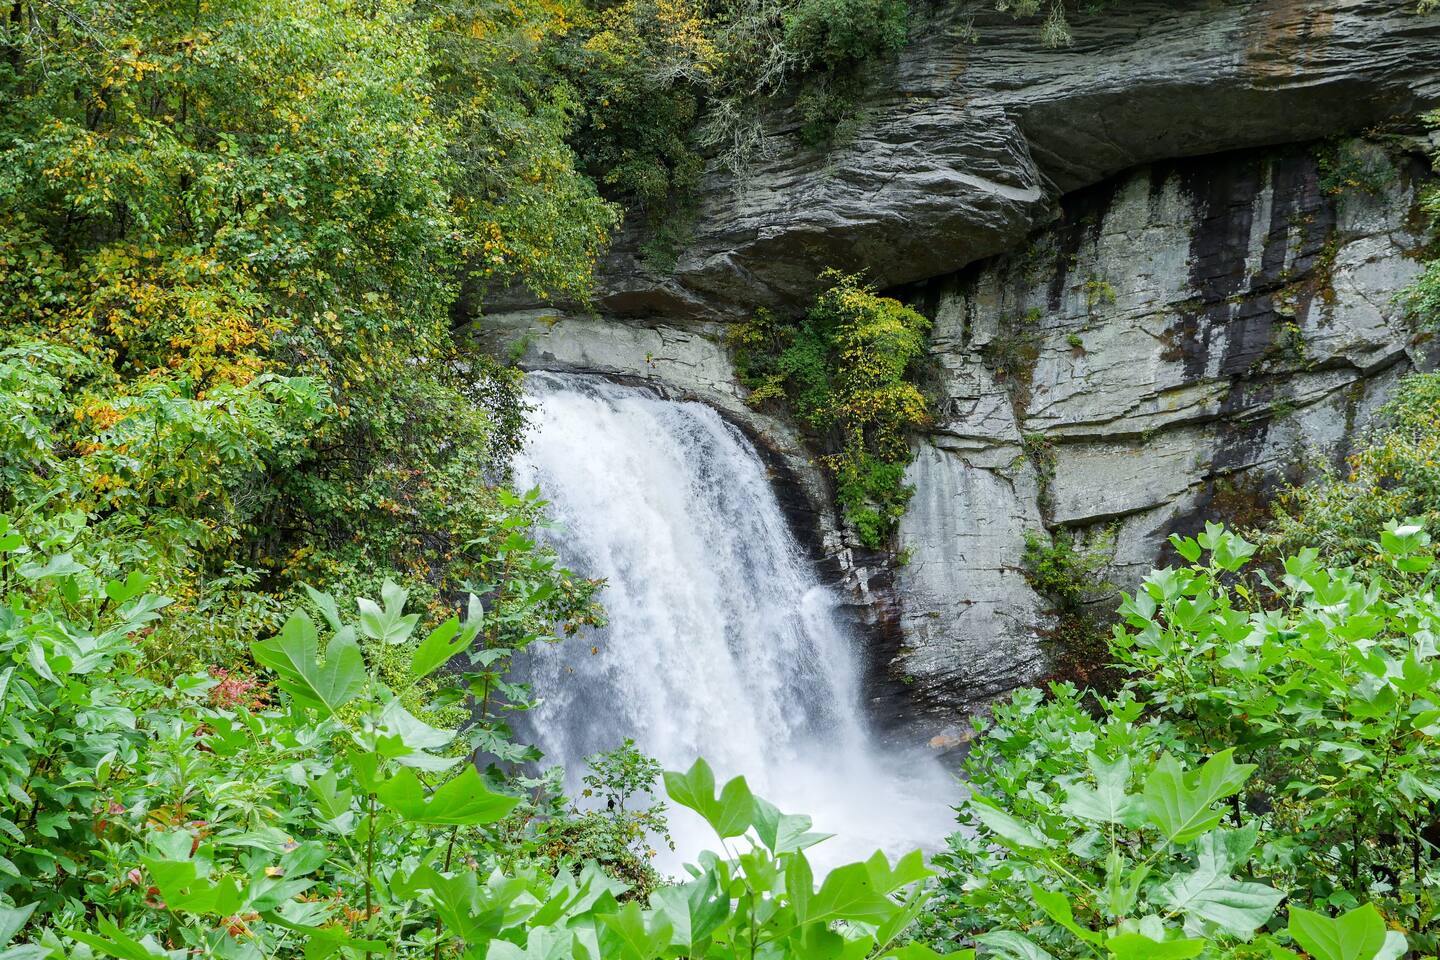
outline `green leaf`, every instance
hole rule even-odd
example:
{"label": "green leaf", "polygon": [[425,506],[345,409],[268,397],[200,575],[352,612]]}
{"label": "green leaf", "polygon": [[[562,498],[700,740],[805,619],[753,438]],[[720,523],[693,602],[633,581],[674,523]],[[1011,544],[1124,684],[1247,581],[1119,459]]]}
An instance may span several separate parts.
{"label": "green leaf", "polygon": [[941,954],[925,944],[917,943],[911,943],[884,953],[881,960],[974,960],[975,953],[974,949],[966,949],[946,954]]}
{"label": "green leaf", "polygon": [[[208,870],[195,860],[142,857],[141,862],[146,867],[168,910],[198,914],[230,915],[236,912],[246,898],[235,878],[223,877],[212,883],[207,878]],[[184,840],[187,848],[190,842],[187,834],[178,831],[175,836]]]}
{"label": "green leaf", "polygon": [[1066,787],[1066,798],[1060,807],[1063,811],[1077,818],[1093,822],[1136,826],[1143,817],[1145,808],[1141,797],[1126,793],[1131,774],[1129,759],[1123,758],[1112,764],[1107,764],[1092,753],[1089,757],[1089,766],[1096,779],[1096,789],[1077,783]]}
{"label": "green leaf", "polygon": [[410,675],[412,680],[423,678],[469,647],[479,632],[480,622],[467,623],[463,630],[458,617],[452,617],[431,631],[412,656]]}
{"label": "green leaf", "polygon": [[1074,917],[1070,900],[1062,893],[1049,891],[1032,882],[1028,885],[1033,899],[1052,920],[1085,942],[1100,943],[1103,938],[1103,934],[1080,925]]}
{"label": "green leaf", "polygon": [[665,916],[673,931],[672,941],[694,955],[704,954],[703,946],[712,933],[728,919],[730,914],[730,899],[720,891],[717,876],[712,872],[707,872],[701,877],[684,884],[676,884],[660,887],[651,896],[651,903]]}
{"label": "green leaf", "polygon": [[54,557],[44,564],[34,561],[20,565],[17,571],[21,577],[31,580],[51,579],[83,573],[87,569],[77,562],[72,554],[67,552]]}
{"label": "green leaf", "polygon": [[123,582],[113,579],[106,582],[104,590],[107,597],[116,604],[123,604],[137,596],[147,588],[153,579],[137,571],[132,571]]}
{"label": "green leaf", "polygon": [[319,662],[315,627],[307,614],[298,611],[287,620],[278,637],[251,645],[255,660],[277,674],[278,685],[301,706],[318,710],[330,715],[361,692],[367,679],[363,657],[350,632],[345,629],[334,635],[327,648],[325,662]]}
{"label": "green leaf", "polygon": [[39,904],[38,901],[24,906],[14,907],[6,907],[0,906],[0,947],[7,946],[24,925]]}
{"label": "green leaf", "polygon": [[934,876],[934,872],[925,866],[923,853],[919,850],[914,850],[898,858],[892,870],[883,851],[876,851],[865,863],[870,874],[871,880],[878,892],[889,894],[916,882]]}
{"label": "green leaf", "polygon": [[658,912],[651,915],[648,919],[637,903],[632,901],[624,905],[618,913],[600,915],[601,928],[599,941],[603,958],[621,960],[653,960],[671,940],[672,928],[665,916]]}
{"label": "green leaf", "polygon": [[[1259,927],[1270,919],[1285,894],[1265,884],[1237,880],[1229,876],[1236,859],[1232,847],[1227,848],[1226,839],[1219,831],[1200,837],[1195,869],[1188,873],[1175,875],[1161,885],[1155,895],[1159,902],[1177,912],[1214,923],[1227,933],[1241,939],[1249,939]],[[1232,834],[1247,833],[1248,837],[1241,841],[1246,852],[1254,843],[1254,829],[1247,831],[1233,831]]]}
{"label": "green leaf", "polygon": [[1054,956],[1021,934],[1010,931],[994,931],[979,935],[975,938],[977,942],[989,948],[997,954],[1010,960],[1054,960]]}
{"label": "green leaf", "polygon": [[436,825],[472,825],[492,823],[505,817],[520,802],[519,798],[494,793],[489,790],[474,767],[468,764],[461,773],[438,788],[427,798],[424,787],[415,771],[404,767],[393,777],[377,785],[374,792],[377,799],[409,822]]}
{"label": "green leaf", "polygon": [[743,835],[750,825],[754,810],[753,797],[743,777],[736,777],[726,784],[717,799],[714,793],[715,783],[713,773],[703,758],[696,760],[688,772],[682,774],[671,771],[664,772],[664,781],[668,795],[676,802],[698,812],[722,839]]}
{"label": "green leaf", "polygon": [[365,635],[389,645],[398,645],[408,640],[419,619],[419,614],[404,615],[403,610],[409,593],[392,581],[386,580],[382,586],[383,609],[367,598],[358,598],[361,628]]}
{"label": "green leaf", "polygon": [[322,592],[305,583],[304,588],[307,594],[321,612],[332,632],[338,632],[342,630],[344,625],[340,615],[337,602],[332,594]]}
{"label": "green leaf", "polygon": [[95,923],[100,935],[82,931],[62,929],[63,934],[104,954],[127,960],[171,960],[176,957],[185,957],[187,950],[167,951],[162,948],[148,935],[144,941],[138,941],[128,936],[115,923],[105,916],[100,916]]}
{"label": "green leaf", "polygon": [[783,814],[772,804],[759,797],[753,797],[752,823],[760,839],[771,852],[777,855],[788,853],[803,849],[830,838],[831,834],[808,831],[813,822],[809,816]]}
{"label": "green leaf", "polygon": [[1109,939],[1104,943],[1110,953],[1119,960],[1186,960],[1200,955],[1205,949],[1206,941],[1201,939],[1183,939],[1164,941],[1157,941],[1138,933],[1124,933]]}
{"label": "green leaf", "polygon": [[829,923],[836,920],[843,920],[876,923],[882,922],[899,908],[890,898],[876,888],[869,869],[865,863],[853,863],[835,869],[825,878],[817,892],[809,899],[802,914],[797,904],[797,915],[802,923]]}
{"label": "green leaf", "polygon": [[[429,769],[438,768],[430,764],[413,762],[426,751],[442,748],[454,740],[454,731],[437,728],[421,721],[408,711],[398,697],[386,703],[375,723],[376,751],[387,757],[398,758],[402,764]],[[441,769],[453,765],[453,758],[446,758],[437,766]]]}
{"label": "green leaf", "polygon": [[803,852],[797,852],[789,857],[785,869],[785,877],[786,889],[797,917],[802,918],[807,916],[815,893],[814,881],[812,868]]}
{"label": "green leaf", "polygon": [[1047,849],[1053,845],[1051,841],[1008,813],[992,805],[984,797],[974,796],[967,804],[967,810],[987,827],[995,835],[1012,846],[1030,849]]}
{"label": "green leaf", "polygon": [[1107,859],[1105,885],[1105,905],[1111,916],[1122,917],[1130,914],[1137,900],[1139,888],[1150,872],[1150,867],[1144,864],[1127,873],[1125,860],[1118,850],[1112,849]]}
{"label": "green leaf", "polygon": [[1232,748],[1217,753],[1198,770],[1184,772],[1176,759],[1167,752],[1158,762],[1146,781],[1144,795],[1148,817],[1172,843],[1188,843],[1217,826],[1224,814],[1211,808],[1215,803],[1238,792],[1255,768],[1251,765],[1234,764]]}
{"label": "green leaf", "polygon": [[1350,911],[1335,919],[1297,906],[1290,909],[1288,931],[1297,943],[1316,960],[1376,960],[1385,955],[1382,951],[1393,950],[1395,938],[1390,938],[1383,918],[1373,904],[1365,904]]}

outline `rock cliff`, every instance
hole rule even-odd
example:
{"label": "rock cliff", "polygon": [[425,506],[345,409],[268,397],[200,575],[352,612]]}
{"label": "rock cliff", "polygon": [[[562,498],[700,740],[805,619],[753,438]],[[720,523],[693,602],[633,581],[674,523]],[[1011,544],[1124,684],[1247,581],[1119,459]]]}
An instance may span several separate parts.
{"label": "rock cliff", "polygon": [[869,272],[882,287],[917,281],[1008,250],[1054,216],[1057,198],[1146,162],[1321,138],[1397,116],[1410,116],[1440,99],[1440,15],[1416,15],[1414,0],[1122,0],[1095,16],[1076,16],[1073,45],[1057,50],[1041,46],[1035,26],[990,13],[992,2],[923,2],[912,5],[912,41],[895,63],[875,65],[859,133],[849,142],[825,151],[803,146],[791,115],[781,110],[770,122],[768,150],[741,179],[717,168],[706,179],[693,222],[672,269],[659,273],[646,268],[634,233],[622,236],[606,268],[599,300],[606,312],[662,314],[671,319],[723,319],[745,314],[759,304],[792,304],[814,292],[816,264]]}
{"label": "rock cliff", "polygon": [[[1119,0],[1103,16],[1077,19],[1074,46],[1046,50],[1029,27],[983,13],[991,4],[939,4],[916,11],[911,44],[895,63],[876,68],[860,134],[825,156],[801,148],[783,110],[771,121],[772,151],[742,182],[717,169],[707,176],[695,221],[673,269],[659,274],[640,262],[634,236],[621,236],[605,269],[594,310],[534,305],[515,295],[491,299],[481,326],[497,344],[519,344],[524,364],[634,378],[717,405],[771,452],[821,553],[852,590],[886,684],[876,684],[878,712],[903,713],[914,702],[935,719],[1046,674],[1052,618],[1020,572],[1026,531],[1066,530],[1104,554],[1103,576],[1125,584],[1163,557],[1166,536],[1214,517],[1245,520],[1282,479],[1299,479],[1338,463],[1400,375],[1429,363],[1427,337],[1409,326],[1392,299],[1416,274],[1424,226],[1415,206],[1429,167],[1412,118],[1440,101],[1440,15],[1417,16],[1409,0]],[[824,480],[789,423],[746,407],[723,344],[724,325],[761,305],[795,305],[813,293],[816,273],[828,265],[865,272],[935,318],[930,379],[938,420],[910,468],[916,494],[899,535],[902,563],[891,566],[848,545],[835,524]],[[1313,142],[1395,118],[1413,121],[1405,134],[1345,144]],[[979,43],[958,38],[972,19]]]}

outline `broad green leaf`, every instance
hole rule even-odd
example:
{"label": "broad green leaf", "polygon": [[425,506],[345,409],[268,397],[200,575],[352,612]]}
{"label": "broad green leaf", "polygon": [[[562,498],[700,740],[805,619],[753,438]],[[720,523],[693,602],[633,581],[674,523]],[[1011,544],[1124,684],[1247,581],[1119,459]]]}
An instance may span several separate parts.
{"label": "broad green leaf", "polygon": [[665,916],[672,929],[672,942],[692,954],[703,954],[702,946],[714,931],[728,919],[730,914],[730,900],[720,892],[716,875],[708,872],[701,877],[684,884],[676,884],[660,887],[651,896],[651,904]]}
{"label": "broad green leaf", "polygon": [[1054,960],[1054,956],[1023,935],[1012,931],[993,931],[976,936],[976,941],[997,955],[1012,960]]}
{"label": "broad green leaf", "polygon": [[97,934],[83,931],[62,929],[63,934],[106,955],[128,960],[172,960],[188,955],[186,950],[167,951],[148,935],[142,942],[130,937],[106,916],[99,916],[96,921]]}
{"label": "broad green leaf", "polygon": [[357,598],[360,615],[361,628],[365,635],[389,645],[398,645],[408,640],[419,619],[419,614],[403,614],[408,592],[388,579],[382,586],[382,596],[383,608],[367,598]]}
{"label": "broad green leaf", "polygon": [[[1265,884],[1236,880],[1230,876],[1235,857],[1225,848],[1225,839],[1216,832],[1200,837],[1195,869],[1188,873],[1171,876],[1153,895],[1159,902],[1177,912],[1214,923],[1227,933],[1241,939],[1249,939],[1259,927],[1270,919],[1285,894]],[[1253,832],[1248,842],[1253,844]]]}
{"label": "broad green leaf", "polygon": [[1238,792],[1255,768],[1251,765],[1234,764],[1232,748],[1216,754],[1197,770],[1185,772],[1175,758],[1167,752],[1158,762],[1146,781],[1144,795],[1149,820],[1173,843],[1188,843],[1217,826],[1224,814],[1211,808],[1215,803]]}
{"label": "broad green leaf", "polygon": [[1105,905],[1111,916],[1116,917],[1128,916],[1132,912],[1138,897],[1139,888],[1150,872],[1150,867],[1144,864],[1127,872],[1127,865],[1122,855],[1116,850],[1112,850],[1107,858],[1105,886]]}
{"label": "broad green leaf", "polygon": [[865,863],[875,889],[879,892],[889,894],[918,881],[934,876],[934,872],[925,866],[923,853],[917,849],[897,859],[892,870],[883,851],[876,851]]}
{"label": "broad green leaf", "polygon": [[1135,826],[1143,819],[1145,807],[1141,797],[1126,793],[1131,773],[1129,760],[1124,757],[1109,765],[1092,753],[1089,757],[1089,765],[1098,785],[1094,788],[1078,783],[1066,787],[1066,798],[1060,807],[1063,811],[1077,818],[1093,822]]}
{"label": "broad green leaf", "polygon": [[[581,960],[583,947],[577,941],[575,932],[555,926],[530,928],[527,934],[526,945],[522,947],[504,940],[493,940],[486,947],[485,960]],[[471,951],[466,957],[479,957],[478,951]],[[617,957],[629,957],[629,953],[616,953]]]}
{"label": "broad green leaf", "polygon": [[332,771],[308,781],[309,788],[320,812],[328,820],[334,820],[350,812],[354,791],[339,789],[337,774]]}
{"label": "broad green leaf", "polygon": [[439,787],[427,797],[424,786],[415,771],[404,767],[393,777],[378,784],[374,791],[377,799],[409,822],[436,825],[473,825],[491,823],[502,819],[521,802],[519,798],[494,793],[489,790],[474,767],[467,764],[460,774]]}
{"label": "broad green leaf", "polygon": [[76,561],[73,555],[67,552],[56,556],[44,563],[33,561],[19,565],[17,571],[21,577],[31,580],[51,579],[83,573],[86,568]]}
{"label": "broad green leaf", "polygon": [[786,888],[797,917],[804,919],[808,914],[815,891],[813,872],[804,852],[797,852],[789,856],[785,871]]}
{"label": "broad green leaf", "polygon": [[417,869],[406,882],[391,885],[402,896],[417,893],[422,893],[446,928],[468,942],[477,943],[488,940],[497,935],[505,922],[505,904],[488,902],[482,893],[477,874],[470,870],[463,870],[453,875],[443,875],[426,864]]}
{"label": "broad green leaf", "polygon": [[350,633],[343,630],[335,635],[328,645],[324,662],[319,662],[316,631],[313,623],[305,612],[297,612],[288,619],[278,637],[251,645],[255,660],[276,673],[279,686],[301,706],[319,710],[329,715],[360,693],[367,680],[363,656]]}
{"label": "broad green leaf", "polygon": [[829,834],[808,831],[813,821],[809,816],[782,814],[774,805],[759,797],[753,797],[752,823],[759,838],[772,853],[779,855],[806,848],[833,836]]}
{"label": "broad green leaf", "polygon": [[[226,916],[235,913],[246,899],[237,879],[224,876],[212,883],[201,863],[191,859],[171,859],[142,857],[141,861],[159,889],[167,909],[197,914]],[[171,835],[184,841],[187,847],[190,841],[187,834],[178,831]]]}
{"label": "broad green leaf", "polygon": [[1002,840],[1016,847],[1032,849],[1046,849],[1053,845],[1051,841],[1008,813],[992,805],[977,795],[967,803],[966,809],[979,820],[993,833]]}
{"label": "broad green leaf", "polygon": [[1032,882],[1029,885],[1032,897],[1045,913],[1055,922],[1082,940],[1089,943],[1100,943],[1103,938],[1103,934],[1083,926],[1075,919],[1070,901],[1065,894],[1047,890]]}
{"label": "broad green leaf", "polygon": [[24,925],[39,904],[38,901],[23,906],[15,907],[6,907],[0,906],[0,947],[6,947]]}
{"label": "broad green leaf", "polygon": [[599,941],[603,957],[619,960],[652,960],[671,942],[672,926],[663,913],[653,913],[648,917],[634,901],[626,904],[616,913],[598,916],[601,924]]}
{"label": "broad green leaf", "polygon": [[754,810],[753,797],[743,777],[735,777],[725,785],[718,798],[714,795],[715,780],[709,765],[702,758],[696,760],[689,771],[683,774],[671,771],[663,772],[667,794],[676,802],[698,812],[722,839],[742,835],[749,828]]}
{"label": "broad green leaf", "polygon": [[917,943],[912,943],[889,951],[882,955],[881,960],[974,960],[975,953],[974,949],[967,949],[945,954],[941,954],[925,944]]}
{"label": "broad green leaf", "polygon": [[874,928],[875,938],[878,944],[894,943],[904,931],[911,927],[930,899],[930,891],[925,884],[915,884],[908,892],[900,910]]}
{"label": "broad green leaf", "polygon": [[420,645],[412,658],[410,669],[411,679],[423,678],[445,664],[453,657],[468,648],[475,638],[480,626],[479,622],[468,623],[462,628],[458,617],[452,617],[433,630]]}
{"label": "broad green leaf", "polygon": [[322,592],[305,583],[304,588],[307,594],[322,614],[333,633],[341,631],[344,625],[334,595]]}
{"label": "broad green leaf", "polygon": [[797,915],[802,923],[828,923],[838,920],[881,923],[900,908],[889,897],[876,889],[869,869],[865,863],[853,863],[835,869],[823,880],[819,889],[809,900],[802,914],[797,906]]}
{"label": "broad green leaf", "polygon": [[1138,933],[1124,933],[1106,940],[1105,945],[1111,954],[1119,960],[1188,960],[1201,954],[1206,946],[1206,941],[1201,939],[1180,939],[1160,942]]}
{"label": "broad green leaf", "polygon": [[433,758],[435,763],[419,762],[430,755],[425,752],[442,748],[454,740],[454,733],[424,723],[408,711],[398,697],[387,702],[376,721],[374,729],[374,748],[383,756],[397,758],[402,764],[431,770],[448,768],[454,764],[455,758]]}
{"label": "broad green leaf", "polygon": [[337,925],[318,926],[298,923],[277,912],[272,911],[261,914],[267,923],[301,934],[305,937],[305,956],[307,960],[332,956],[342,948],[348,948],[356,952],[365,951],[384,951],[390,945],[383,941],[357,939],[347,936],[344,928]]}
{"label": "broad green leaf", "polygon": [[117,604],[123,604],[137,596],[146,589],[154,578],[133,570],[123,582],[113,579],[106,582],[104,590],[108,599]]}
{"label": "broad green leaf", "polygon": [[[1372,904],[1364,904],[1335,919],[1297,906],[1290,908],[1288,931],[1297,943],[1316,960],[1377,960],[1387,948],[1387,929],[1383,918]],[[1389,937],[1391,950],[1395,939]]]}

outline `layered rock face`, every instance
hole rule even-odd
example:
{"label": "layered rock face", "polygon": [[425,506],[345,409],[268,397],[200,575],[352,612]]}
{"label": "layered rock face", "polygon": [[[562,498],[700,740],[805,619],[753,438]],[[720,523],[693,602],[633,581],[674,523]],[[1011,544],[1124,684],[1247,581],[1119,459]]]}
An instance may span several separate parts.
{"label": "layered rock face", "polygon": [[1057,198],[1146,162],[1324,137],[1433,105],[1440,99],[1440,15],[1416,15],[1414,0],[1124,0],[1093,16],[1075,16],[1073,45],[1057,50],[1041,46],[1035,25],[994,14],[991,1],[912,4],[911,42],[895,64],[875,66],[858,136],[824,152],[801,144],[794,119],[782,111],[770,121],[768,150],[741,179],[719,168],[707,176],[693,223],[673,269],[657,274],[642,263],[636,234],[622,236],[601,280],[600,305],[610,313],[666,314],[670,321],[744,316],[759,304],[793,305],[815,292],[816,265],[867,271],[882,287],[922,280],[1008,250],[1053,217]]}
{"label": "layered rock face", "polygon": [[1047,673],[1045,638],[1053,623],[1021,572],[1026,533],[1064,529],[1108,562],[1095,578],[1128,585],[1162,559],[1170,532],[1191,532],[1206,520],[1255,521],[1273,486],[1337,466],[1400,375],[1427,364],[1425,336],[1412,328],[1393,298],[1419,273],[1415,190],[1424,167],[1418,158],[1389,159],[1377,146],[1353,145],[1346,161],[1371,171],[1372,183],[1330,196],[1313,149],[1293,148],[1155,165],[1066,199],[1060,226],[1036,234],[1021,250],[911,292],[936,318],[933,346],[940,403],[936,431],[921,447],[910,475],[917,491],[899,538],[911,560],[897,572],[906,644],[896,661],[936,703],[983,697]]}
{"label": "layered rock face", "polygon": [[[826,155],[801,147],[783,112],[774,119],[772,153],[742,182],[717,169],[707,176],[694,226],[673,270],[657,273],[640,263],[635,235],[618,240],[593,310],[540,306],[517,296],[491,298],[480,326],[498,347],[517,346],[527,367],[601,372],[716,405],[769,452],[792,514],[838,579],[852,592],[874,664],[877,714],[920,714],[927,737],[962,709],[1049,674],[1053,617],[1022,574],[1026,534],[1067,531],[1106,560],[1098,577],[1125,586],[1165,557],[1167,535],[1211,520],[1249,521],[1280,481],[1302,479],[1339,463],[1401,375],[1429,364],[1426,335],[1410,327],[1393,299],[1416,275],[1424,225],[1415,205],[1428,169],[1421,140],[1397,138],[1348,148],[1325,166],[1315,140],[1440,104],[1440,16],[1415,14],[1413,0],[1119,0],[1101,15],[1077,18],[1073,47],[1043,49],[1030,25],[992,14],[993,3],[945,3],[916,12],[912,41],[897,63],[877,68],[860,135]],[[825,266],[861,271],[935,318],[929,388],[938,421],[909,470],[916,492],[900,531],[898,564],[858,551],[845,539],[812,452],[782,413],[750,410],[723,345],[726,325],[762,306],[803,304]],[[979,43],[958,38],[973,21]]]}

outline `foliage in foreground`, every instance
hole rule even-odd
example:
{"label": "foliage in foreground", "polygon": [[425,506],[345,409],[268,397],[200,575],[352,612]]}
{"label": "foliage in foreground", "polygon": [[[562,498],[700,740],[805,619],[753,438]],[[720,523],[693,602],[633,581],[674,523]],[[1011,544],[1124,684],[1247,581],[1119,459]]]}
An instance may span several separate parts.
{"label": "foliage in foreground", "polygon": [[[1155,571],[1123,605],[1111,652],[1134,679],[1113,699],[1086,698],[1069,685],[1055,685],[1048,700],[1031,689],[1000,706],[965,764],[976,793],[965,809],[970,828],[950,839],[950,850],[936,861],[946,872],[931,928],[939,939],[978,937],[999,955],[1025,958],[1094,956],[1102,947],[1119,957],[1286,957],[1285,937],[1314,957],[1400,957],[1407,945],[1433,956],[1440,927],[1440,851],[1433,825],[1440,793],[1440,658],[1434,548],[1421,526],[1392,524],[1382,535],[1375,564],[1365,568],[1326,567],[1311,548],[1287,559],[1278,585],[1242,576],[1255,547],[1219,527],[1173,545],[1193,566]],[[1289,926],[1281,928],[1276,909],[1289,898]]]}
{"label": "foliage in foreground", "polygon": [[910,434],[930,421],[927,402],[915,383],[918,361],[924,355],[930,320],[894,299],[880,296],[861,279],[831,270],[821,277],[830,285],[802,319],[787,322],[762,309],[751,322],[737,326],[730,335],[738,376],[751,391],[748,402],[757,405],[780,399],[826,451],[824,462],[836,482],[836,499],[861,542],[872,549],[882,547],[893,532],[914,489],[904,482],[904,471],[911,459]]}
{"label": "foliage in foreground", "polygon": [[[669,800],[696,811],[714,828],[725,855],[705,854],[680,882],[637,891],[601,863],[556,859],[549,844],[561,801],[550,782],[504,771],[524,756],[488,712],[515,695],[481,603],[421,636],[398,587],[348,613],[327,593],[290,615],[279,634],[252,647],[270,678],[194,673],[157,683],[136,667],[144,635],[162,623],[169,602],[137,571],[106,579],[59,541],[39,541],[0,523],[4,750],[0,752],[0,934],[13,941],[5,960],[101,954],[135,960],[192,956],[465,956],[934,958],[912,926],[928,905],[931,873],[917,852],[892,862],[880,854],[816,879],[805,851],[823,838],[804,816],[787,815],[751,793],[742,777],[718,786],[705,763],[663,777]],[[946,874],[920,937],[997,957],[1311,957],[1317,960],[1397,960],[1408,943],[1434,953],[1433,811],[1440,721],[1434,550],[1420,527],[1396,526],[1383,534],[1381,570],[1323,569],[1310,551],[1289,561],[1278,608],[1266,611],[1236,578],[1254,548],[1218,527],[1175,545],[1196,566],[1155,572],[1126,604],[1115,655],[1137,675],[1131,689],[1091,711],[1072,687],[1016,695],[966,762],[977,792],[965,809],[972,824],[935,863]],[[624,747],[596,761],[590,785],[623,805],[651,789],[656,769]]]}
{"label": "foliage in foreground", "polygon": [[[519,759],[490,722],[453,723],[455,706],[480,718],[507,687],[500,667],[512,651],[489,643],[488,613],[478,601],[419,639],[400,588],[388,585],[380,603],[360,598],[356,617],[327,594],[311,594],[320,625],[304,609],[291,614],[279,634],[252,647],[273,680],[189,673],[159,684],[137,669],[140,637],[158,626],[169,603],[138,570],[106,578],[58,542],[33,542],[4,521],[0,523],[0,641],[4,744],[0,757],[0,955],[9,960],[101,955],[121,958],[407,956],[654,958],[788,956],[895,956],[899,938],[925,903],[927,870],[918,851],[891,864],[883,855],[839,868],[816,884],[805,850],[826,837],[811,831],[809,817],[783,814],[736,778],[719,788],[705,763],[663,777],[671,800],[695,810],[712,825],[728,856],[705,855],[686,881],[655,889],[644,904],[593,860],[544,869],[533,822],[547,818],[546,783],[478,771],[473,756]],[[626,798],[651,784],[654,770],[623,749],[597,762],[595,785]]]}

